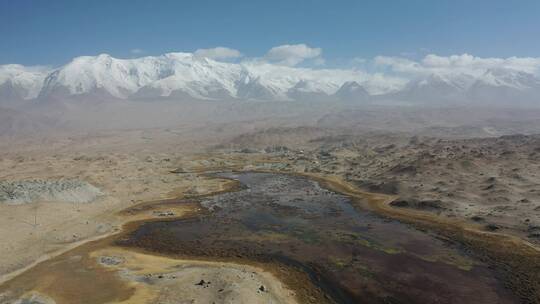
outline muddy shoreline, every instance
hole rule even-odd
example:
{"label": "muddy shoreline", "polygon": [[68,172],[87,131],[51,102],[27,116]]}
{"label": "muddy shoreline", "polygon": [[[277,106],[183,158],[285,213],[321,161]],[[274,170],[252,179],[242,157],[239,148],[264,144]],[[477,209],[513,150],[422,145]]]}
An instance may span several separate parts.
{"label": "muddy shoreline", "polygon": [[[261,178],[268,183],[248,190],[225,196],[215,196],[208,201],[203,201],[207,208],[213,209],[213,215],[196,219],[144,224],[126,238],[117,243],[122,246],[133,247],[177,256],[182,258],[205,257],[212,259],[231,259],[243,261],[276,262],[301,268],[333,303],[356,303],[360,301],[368,303],[424,303],[431,300],[450,304],[454,297],[484,301],[495,300],[501,303],[514,303],[504,290],[499,287],[488,269],[476,264],[471,270],[456,270],[469,267],[460,253],[425,234],[408,230],[397,223],[358,214],[347,207],[347,203],[342,196],[309,188],[313,179],[285,177],[291,175],[244,173],[238,175]],[[434,285],[434,290],[443,289],[442,295],[424,290],[424,284],[443,279],[447,283]],[[310,201],[304,203],[297,197],[303,188]],[[238,206],[228,211],[228,204],[245,204],[249,202],[259,202],[245,207]],[[471,293],[469,285],[486,291]],[[273,188],[275,192],[264,193],[259,190]],[[400,239],[394,246],[389,238]],[[359,276],[366,266],[371,270]],[[308,222],[307,226],[297,226],[299,222]],[[321,213],[320,207],[331,209]],[[454,279],[465,285],[455,285]],[[323,234],[315,232],[311,229],[319,229]],[[360,229],[357,233],[346,229]],[[296,185],[286,191],[291,183]],[[288,223],[293,223],[292,228],[287,228]],[[404,280],[404,275],[413,277]],[[384,287],[390,283],[395,287]],[[327,250],[325,244],[331,245]],[[338,226],[333,227],[335,220]],[[398,235],[390,236],[399,231]]]}

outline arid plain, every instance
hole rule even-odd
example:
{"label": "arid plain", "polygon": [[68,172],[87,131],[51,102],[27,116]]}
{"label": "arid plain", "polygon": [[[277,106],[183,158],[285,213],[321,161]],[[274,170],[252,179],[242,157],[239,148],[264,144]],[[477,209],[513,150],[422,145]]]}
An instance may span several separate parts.
{"label": "arid plain", "polygon": [[[0,205],[1,273],[0,303],[208,303],[271,303],[338,302],[300,268],[250,257],[214,257],[173,255],[118,245],[121,240],[142,223],[197,218],[208,212],[197,199],[237,189],[239,183],[206,173],[228,171],[272,172],[310,177],[325,188],[349,196],[356,207],[437,235],[465,254],[496,270],[502,294],[508,293],[523,303],[538,303],[540,296],[539,258],[540,226],[540,137],[533,135],[504,135],[516,133],[512,121],[499,117],[496,123],[486,124],[480,119],[468,124],[439,125],[424,121],[419,129],[418,117],[395,117],[391,110],[372,122],[369,117],[350,116],[350,111],[312,117],[274,117],[262,120],[216,123],[205,130],[192,126],[81,132],[51,136],[33,134],[24,137],[8,136],[1,142],[0,177],[4,199]],[[533,134],[536,130],[536,121],[521,123]],[[461,269],[468,263],[455,262]]]}

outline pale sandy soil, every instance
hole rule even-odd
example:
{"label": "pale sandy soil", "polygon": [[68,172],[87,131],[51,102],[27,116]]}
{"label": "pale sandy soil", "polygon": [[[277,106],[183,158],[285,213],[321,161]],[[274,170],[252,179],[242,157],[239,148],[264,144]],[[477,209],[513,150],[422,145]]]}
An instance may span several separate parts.
{"label": "pale sandy soil", "polygon": [[[85,181],[99,188],[104,194],[91,203],[79,204],[64,202],[48,202],[40,201],[29,204],[15,205],[0,204],[0,255],[2,259],[0,266],[0,277],[29,265],[43,255],[55,253],[87,239],[103,236],[118,230],[125,219],[116,215],[116,212],[141,202],[174,197],[182,193],[195,193],[211,191],[215,185],[206,185],[203,178],[188,174],[170,174],[179,164],[189,165],[190,161],[182,152],[170,153],[166,150],[171,146],[145,145],[145,134],[136,132],[117,135],[56,139],[45,144],[41,143],[8,146],[0,156],[0,180],[12,181],[34,179],[52,179],[71,178]],[[140,145],[150,148],[141,149]]]}

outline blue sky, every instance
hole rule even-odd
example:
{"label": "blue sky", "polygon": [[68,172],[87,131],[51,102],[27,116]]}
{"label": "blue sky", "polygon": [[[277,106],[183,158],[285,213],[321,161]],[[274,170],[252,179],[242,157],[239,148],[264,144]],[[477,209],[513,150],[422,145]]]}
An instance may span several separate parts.
{"label": "blue sky", "polygon": [[60,65],[77,56],[105,53],[124,58],[133,57],[132,49],[142,50],[135,56],[161,54],[174,51],[193,51],[197,49],[221,46],[237,49],[248,57],[262,56],[271,48],[278,45],[304,43],[312,47],[321,48],[327,65],[340,66],[346,65],[354,58],[372,58],[379,55],[408,57],[416,59],[430,53],[444,56],[467,53],[482,57],[540,57],[540,0],[504,1],[495,0],[485,1],[422,1],[418,0],[398,1],[260,1],[256,0],[234,1],[138,1],[134,0],[98,1],[56,1],[0,0],[0,64],[17,63],[28,65]]}

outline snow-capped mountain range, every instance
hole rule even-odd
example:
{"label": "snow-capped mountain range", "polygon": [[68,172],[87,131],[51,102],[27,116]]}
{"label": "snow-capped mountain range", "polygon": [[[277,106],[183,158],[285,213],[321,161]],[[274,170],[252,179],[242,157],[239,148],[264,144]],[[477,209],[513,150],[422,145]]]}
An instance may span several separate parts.
{"label": "snow-capped mountain range", "polygon": [[290,67],[254,60],[237,63],[221,62],[187,53],[170,53],[160,56],[151,56],[133,59],[119,59],[106,55],[77,57],[67,64],[58,68],[28,67],[13,64],[0,66],[0,101],[37,100],[74,99],[83,96],[105,99],[134,99],[187,98],[209,100],[328,100],[365,101],[390,100],[408,102],[493,102],[510,104],[523,101],[540,104],[540,79],[534,74],[508,69],[491,69],[472,75],[460,73],[433,73],[410,79],[387,75],[371,75],[358,70],[334,69],[317,69]]}
{"label": "snow-capped mountain range", "polygon": [[414,102],[414,101],[425,102],[463,102],[481,104],[493,104],[508,105],[531,104],[540,105],[540,79],[534,75],[529,73],[508,69],[489,69],[478,75],[472,75],[460,73],[456,74],[430,74],[424,77],[412,80],[402,89],[386,95],[385,98],[390,99]]}

